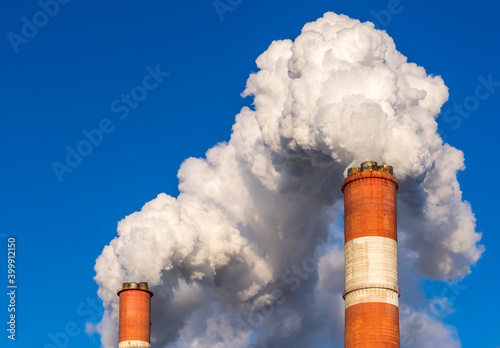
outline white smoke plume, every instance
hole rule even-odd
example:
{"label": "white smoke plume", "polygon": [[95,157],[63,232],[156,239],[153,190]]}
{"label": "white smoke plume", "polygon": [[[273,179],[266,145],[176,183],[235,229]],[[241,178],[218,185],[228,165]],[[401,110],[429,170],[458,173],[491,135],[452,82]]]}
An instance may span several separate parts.
{"label": "white smoke plume", "polygon": [[[416,279],[454,280],[463,278],[480,257],[483,249],[470,205],[462,199],[456,172],[465,168],[462,152],[443,142],[437,131],[436,118],[449,94],[441,77],[431,75],[398,52],[392,39],[369,22],[363,23],[343,15],[328,13],[314,22],[306,24],[295,40],[275,41],[256,61],[259,71],[249,77],[243,96],[253,96],[253,110],[245,106],[237,116],[229,142],[218,144],[209,150],[204,159],[188,158],[178,172],[180,194],[176,199],[163,193],[118,223],[118,235],[103,251],[96,263],[96,279],[106,311],[99,328],[104,348],[117,347],[118,299],[116,291],[124,281],[147,281],[155,292],[152,305],[152,339],[155,347],[169,348],[194,347],[305,347],[342,346],[344,305],[341,295],[344,286],[342,214],[343,198],[340,188],[347,168],[369,159],[392,165],[401,187],[398,193],[402,338],[403,347],[460,347],[455,331],[419,309],[426,300],[416,288]],[[414,336],[411,317],[426,325]]]}

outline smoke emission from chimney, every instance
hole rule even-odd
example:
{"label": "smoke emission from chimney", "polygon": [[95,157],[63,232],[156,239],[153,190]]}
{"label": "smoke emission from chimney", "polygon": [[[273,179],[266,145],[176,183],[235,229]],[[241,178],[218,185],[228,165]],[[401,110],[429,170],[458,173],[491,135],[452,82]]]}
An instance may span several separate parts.
{"label": "smoke emission from chimney", "polygon": [[368,159],[393,165],[400,187],[398,194],[399,285],[405,295],[401,300],[401,342],[412,328],[409,318],[416,313],[425,323],[418,336],[406,341],[408,347],[429,347],[429,337],[436,338],[437,346],[459,347],[453,329],[419,312],[418,279],[425,278],[446,280],[464,277],[480,257],[483,249],[470,205],[463,199],[456,173],[464,168],[463,152],[443,142],[437,131],[436,119],[449,93],[441,77],[433,76],[398,52],[392,39],[383,31],[376,30],[371,22],[363,23],[343,15],[327,13],[321,18],[305,25],[297,39],[276,41],[257,59],[258,72],[250,75],[243,96],[253,96],[253,108],[244,107],[237,116],[229,142],[218,144],[207,151],[206,158],[188,158],[178,171],[180,195],[176,198],[162,194],[119,222],[118,236],[105,246],[95,265],[97,283],[106,311],[98,328],[105,348],[116,347],[118,340],[118,301],[116,290],[122,283],[137,279],[146,279],[155,294],[152,316],[151,342],[154,347],[290,347],[343,346],[344,276],[341,185],[348,169]]}

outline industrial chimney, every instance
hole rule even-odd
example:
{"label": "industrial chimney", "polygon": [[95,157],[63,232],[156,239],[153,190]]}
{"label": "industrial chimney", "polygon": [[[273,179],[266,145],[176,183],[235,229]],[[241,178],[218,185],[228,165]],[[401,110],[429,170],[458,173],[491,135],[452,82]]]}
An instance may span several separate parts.
{"label": "industrial chimney", "polygon": [[379,166],[373,161],[362,162],[361,167],[350,168],[342,187],[344,195],[345,268],[345,290],[343,296],[345,303],[345,348],[373,347],[400,347],[399,324],[399,298],[397,260],[397,214],[396,192],[399,186],[398,182],[393,175],[393,168],[387,164]]}
{"label": "industrial chimney", "polygon": [[123,284],[122,288],[117,291],[120,300],[119,303],[119,344],[118,348],[150,348],[150,330],[151,320],[150,316],[151,308],[151,298],[153,294],[148,288],[148,283],[144,282],[138,283],[132,282]]}

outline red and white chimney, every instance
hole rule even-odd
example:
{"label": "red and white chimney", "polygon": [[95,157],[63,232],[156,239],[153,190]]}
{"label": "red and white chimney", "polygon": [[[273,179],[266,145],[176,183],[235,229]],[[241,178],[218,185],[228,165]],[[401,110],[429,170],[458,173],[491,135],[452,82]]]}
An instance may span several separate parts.
{"label": "red and white chimney", "polygon": [[118,348],[150,348],[151,302],[151,298],[153,294],[148,288],[148,283],[144,282],[138,283],[132,282],[123,284],[122,288],[117,291],[119,298],[119,344]]}
{"label": "red and white chimney", "polygon": [[387,165],[378,166],[376,161],[362,162],[361,167],[350,168],[342,187],[344,195],[345,266],[345,290],[343,296],[345,300],[345,348],[357,348],[400,347],[399,320],[399,300],[397,254],[397,209],[396,192],[399,186],[398,182],[394,176],[392,167]]}

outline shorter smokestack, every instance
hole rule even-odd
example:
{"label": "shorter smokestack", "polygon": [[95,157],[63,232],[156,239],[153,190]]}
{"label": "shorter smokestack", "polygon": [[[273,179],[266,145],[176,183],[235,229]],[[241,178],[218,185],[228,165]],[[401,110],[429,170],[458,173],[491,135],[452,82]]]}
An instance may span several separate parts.
{"label": "shorter smokestack", "polygon": [[151,300],[153,293],[149,290],[147,282],[138,283],[132,282],[123,284],[122,288],[116,291],[120,299],[119,310],[119,344],[118,348],[150,348]]}

